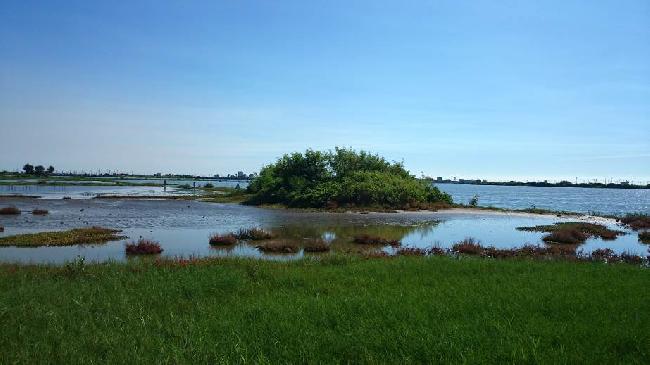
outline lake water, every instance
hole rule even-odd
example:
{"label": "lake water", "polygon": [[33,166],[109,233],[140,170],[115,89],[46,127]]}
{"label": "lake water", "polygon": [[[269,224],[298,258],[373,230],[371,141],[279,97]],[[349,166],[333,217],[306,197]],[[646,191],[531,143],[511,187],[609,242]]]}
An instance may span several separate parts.
{"label": "lake water", "polygon": [[[207,243],[210,233],[226,233],[249,227],[261,227],[282,235],[297,239],[308,238],[323,238],[337,251],[357,250],[359,246],[351,243],[352,236],[361,233],[379,234],[383,237],[402,240],[403,246],[427,248],[434,246],[448,248],[467,237],[477,238],[483,244],[502,248],[519,247],[525,244],[541,244],[542,233],[517,231],[515,227],[554,223],[569,219],[550,216],[458,211],[388,213],[336,213],[302,212],[280,209],[266,209],[230,204],[218,204],[193,201],[151,200],[46,200],[1,198],[0,206],[14,205],[26,212],[18,216],[0,216],[0,226],[6,227],[0,237],[15,234],[68,229],[94,225],[122,229],[129,239],[104,244],[63,247],[42,247],[34,248],[0,247],[0,262],[60,263],[72,260],[79,255],[93,261],[126,260],[124,242],[142,237],[159,241],[164,249],[163,256],[176,257],[230,256],[247,256],[284,259],[300,257],[303,253],[292,255],[262,255],[253,244],[242,243],[229,248],[214,248]],[[638,243],[637,233],[627,230],[627,234],[613,241],[590,239],[578,249],[586,253],[595,249],[608,247],[619,253],[626,252],[647,255],[648,246]],[[35,216],[25,213],[35,208],[47,209],[51,214],[44,216]],[[612,228],[623,229],[610,222]],[[392,250],[389,248],[374,248],[378,250]]]}
{"label": "lake water", "polygon": [[566,211],[583,213],[596,212],[604,214],[623,215],[627,213],[643,213],[650,214],[650,189],[608,189],[565,187],[545,187],[503,186],[460,184],[434,184],[441,190],[450,194],[455,202],[467,204],[474,196],[478,195],[478,205],[483,206],[489,206],[513,209],[523,209],[533,207],[561,211]]}

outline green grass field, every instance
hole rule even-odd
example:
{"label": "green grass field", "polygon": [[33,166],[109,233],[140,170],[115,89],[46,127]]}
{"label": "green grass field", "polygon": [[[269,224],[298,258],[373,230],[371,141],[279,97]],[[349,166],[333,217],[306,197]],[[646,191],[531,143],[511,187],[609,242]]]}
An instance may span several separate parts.
{"label": "green grass field", "polygon": [[159,265],[138,261],[127,264],[70,265],[66,268],[0,265],[0,363],[245,363],[324,363],[343,362],[366,363],[646,363],[650,357],[650,270],[630,265],[581,262],[510,260],[438,257],[400,257],[385,259],[336,256],[320,260],[308,259],[295,262],[272,262],[247,259],[212,260],[186,265]]}

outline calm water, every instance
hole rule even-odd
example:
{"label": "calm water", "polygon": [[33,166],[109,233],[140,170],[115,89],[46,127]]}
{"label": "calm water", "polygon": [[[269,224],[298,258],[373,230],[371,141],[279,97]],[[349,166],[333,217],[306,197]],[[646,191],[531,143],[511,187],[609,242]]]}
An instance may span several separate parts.
{"label": "calm water", "polygon": [[[358,246],[350,242],[354,234],[365,233],[379,234],[385,237],[402,240],[403,246],[428,248],[433,246],[448,247],[467,237],[474,237],[484,244],[504,248],[521,246],[525,244],[541,244],[542,233],[517,231],[516,227],[551,223],[566,220],[552,216],[538,216],[484,212],[474,213],[459,211],[358,214],[354,213],[308,213],[285,210],[265,209],[229,204],[216,204],[191,201],[85,200],[0,199],[0,206],[15,205],[26,212],[36,208],[48,209],[51,213],[46,216],[35,216],[25,213],[19,216],[0,216],[0,225],[6,228],[0,236],[42,231],[60,230],[93,225],[122,229],[130,239],[97,245],[28,248],[0,247],[0,262],[48,262],[59,263],[72,260],[79,255],[93,261],[126,260],[124,245],[126,241],[144,237],[159,241],[164,249],[163,255],[174,257],[209,256],[250,256],[282,259],[300,257],[302,253],[294,255],[263,255],[251,244],[242,243],[230,248],[213,248],[208,243],[208,236],[214,232],[225,233],[246,227],[262,227],[282,235],[297,238],[323,238],[337,251],[357,250]],[[614,241],[591,239],[579,248],[586,253],[598,248],[610,247],[618,253],[627,252],[646,255],[648,247],[638,242],[636,232],[627,234]],[[611,223],[612,228],[622,229]]]}
{"label": "calm water", "polygon": [[585,213],[594,212],[619,215],[639,212],[650,214],[650,189],[602,189],[563,187],[532,187],[510,186],[474,185],[464,184],[436,184],[441,190],[450,194],[455,202],[467,204],[474,195],[479,195],[479,205],[515,209],[521,209],[533,207],[561,211]]}
{"label": "calm water", "polygon": [[[184,190],[175,188],[174,185],[188,184],[192,186],[195,180],[167,180],[168,186],[167,188],[151,186],[92,186],[66,185],[61,186],[47,185],[0,185],[0,195],[19,195],[38,196],[44,199],[61,199],[66,196],[75,199],[89,199],[101,195],[145,196],[158,196],[192,194],[191,190]],[[247,185],[247,181],[217,180],[204,180],[196,182],[197,188],[209,183],[216,187],[235,187],[239,184],[241,188]],[[132,183],[137,183],[162,184],[163,180],[150,180],[128,180]]]}

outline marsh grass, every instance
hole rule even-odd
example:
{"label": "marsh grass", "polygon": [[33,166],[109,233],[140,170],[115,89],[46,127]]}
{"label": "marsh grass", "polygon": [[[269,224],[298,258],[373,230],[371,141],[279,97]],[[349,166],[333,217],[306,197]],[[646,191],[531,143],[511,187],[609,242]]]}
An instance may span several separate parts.
{"label": "marsh grass", "polygon": [[638,239],[643,243],[650,244],[650,231],[644,231],[646,232],[642,232],[638,233]]}
{"label": "marsh grass", "polygon": [[275,237],[273,234],[267,231],[260,228],[242,228],[232,235],[240,240],[248,240],[255,241],[271,239]]}
{"label": "marsh grass", "polygon": [[650,299],[648,270],[633,265],[610,265],[594,262],[537,261],[524,259],[492,260],[468,257],[460,261],[452,257],[399,257],[379,259],[332,255],[283,263],[250,259],[164,260],[101,264],[72,265],[67,276],[65,267],[0,265],[0,364],[66,363],[486,363],[610,363],[643,364],[650,356],[650,311],[646,310]]}
{"label": "marsh grass", "polygon": [[620,219],[620,222],[634,230],[646,229],[650,228],[650,216],[646,214],[629,214]]}
{"label": "marsh grass", "polygon": [[223,235],[215,233],[209,237],[209,244],[211,245],[222,246],[230,246],[236,244],[238,240],[237,239],[234,234],[227,234]]}
{"label": "marsh grass", "polygon": [[304,252],[317,253],[325,252],[329,252],[331,248],[324,240],[320,239],[310,239],[312,240],[307,240],[303,242],[303,246]]}
{"label": "marsh grass", "polygon": [[518,227],[517,229],[522,231],[543,232],[550,233],[542,238],[543,241],[549,243],[572,244],[581,244],[591,237],[598,237],[604,240],[614,240],[620,235],[625,235],[623,231],[612,230],[603,225],[584,222],[563,222],[550,225],[542,225],[530,227]]}
{"label": "marsh grass", "polygon": [[110,241],[119,240],[126,237],[117,234],[122,231],[99,227],[91,227],[89,228],[79,228],[66,231],[49,232],[45,232],[29,234],[23,234],[0,238],[0,246],[25,246],[29,247],[44,246],[67,246],[81,244],[85,244],[102,243]]}
{"label": "marsh grass", "polygon": [[140,238],[138,241],[125,244],[125,250],[127,255],[143,255],[158,254],[162,252],[163,250],[158,242],[148,239]]}
{"label": "marsh grass", "polygon": [[300,246],[297,242],[289,240],[279,240],[267,242],[261,245],[256,246],[257,249],[263,252],[268,253],[298,253],[300,250]]}
{"label": "marsh grass", "polygon": [[11,207],[6,207],[0,208],[0,215],[19,215],[21,214],[21,210],[14,206],[9,206]]}
{"label": "marsh grass", "polygon": [[375,236],[368,234],[361,234],[353,236],[353,242],[358,244],[367,245],[372,245],[399,247],[402,243],[398,240],[384,238],[380,236]]}
{"label": "marsh grass", "polygon": [[34,209],[33,211],[32,209],[32,214],[35,215],[45,215],[49,214],[49,211],[44,209]]}

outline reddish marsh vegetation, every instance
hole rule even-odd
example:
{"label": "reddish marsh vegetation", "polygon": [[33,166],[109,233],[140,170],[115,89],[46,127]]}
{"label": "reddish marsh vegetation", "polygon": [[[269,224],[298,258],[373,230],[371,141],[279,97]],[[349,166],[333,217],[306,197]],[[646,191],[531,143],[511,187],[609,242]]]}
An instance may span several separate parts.
{"label": "reddish marsh vegetation", "polygon": [[549,243],[570,244],[574,245],[583,243],[589,238],[594,237],[598,237],[604,240],[613,240],[620,235],[626,234],[625,232],[612,230],[603,225],[584,222],[563,222],[550,225],[543,225],[531,227],[518,227],[517,230],[537,232],[546,232],[550,233],[542,238],[543,241]]}
{"label": "reddish marsh vegetation", "polygon": [[267,253],[296,253],[300,251],[300,248],[298,244],[294,242],[285,240],[281,240],[279,241],[274,241],[268,242],[262,245],[256,246],[260,251]]}
{"label": "reddish marsh vegetation", "polygon": [[215,233],[210,236],[209,241],[210,245],[223,246],[228,246],[233,245],[237,243],[237,238],[232,234],[227,234],[223,235],[217,234]]}
{"label": "reddish marsh vegetation", "polygon": [[128,255],[136,255],[155,254],[160,254],[163,250],[158,242],[151,240],[141,238],[137,242],[133,242],[126,244],[125,250]]}
{"label": "reddish marsh vegetation", "polygon": [[44,209],[34,209],[33,211],[32,209],[32,214],[35,215],[45,215],[49,214],[49,211]]}
{"label": "reddish marsh vegetation", "polygon": [[646,229],[650,228],[650,216],[643,214],[629,214],[624,217],[620,219],[620,222],[634,230]]}
{"label": "reddish marsh vegetation", "polygon": [[17,215],[21,214],[21,210],[14,206],[10,206],[12,207],[8,207],[0,208],[0,215]]}
{"label": "reddish marsh vegetation", "polygon": [[374,236],[366,234],[362,234],[354,236],[353,241],[354,243],[368,245],[381,245],[385,246],[389,245],[395,247],[400,246],[401,242],[398,240],[386,239],[378,236]]}

